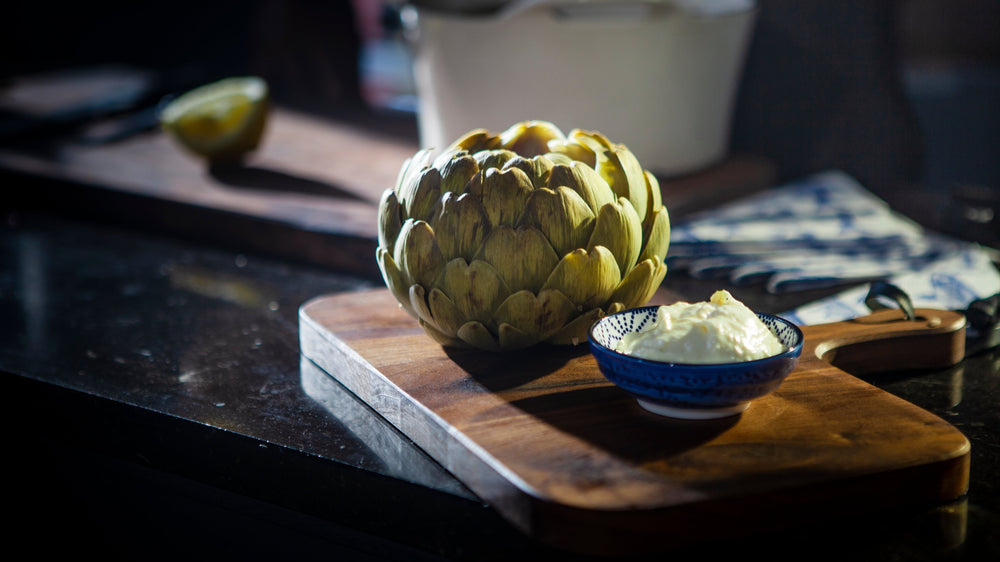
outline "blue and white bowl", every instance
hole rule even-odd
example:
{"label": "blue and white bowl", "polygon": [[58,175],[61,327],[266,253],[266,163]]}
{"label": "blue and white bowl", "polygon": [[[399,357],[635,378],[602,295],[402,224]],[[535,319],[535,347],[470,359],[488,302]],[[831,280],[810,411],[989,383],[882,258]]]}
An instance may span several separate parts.
{"label": "blue and white bowl", "polygon": [[615,351],[615,347],[625,334],[639,330],[656,320],[658,306],[646,306],[610,315],[594,323],[589,332],[589,345],[602,373],[608,380],[634,396],[642,407],[656,414],[685,419],[711,419],[739,414],[747,408],[752,400],[773,392],[794,368],[801,353],[804,339],[800,328],[783,318],[762,313],[757,315],[786,348],[785,352],[766,358],[745,362],[714,364],[685,364],[644,359]]}

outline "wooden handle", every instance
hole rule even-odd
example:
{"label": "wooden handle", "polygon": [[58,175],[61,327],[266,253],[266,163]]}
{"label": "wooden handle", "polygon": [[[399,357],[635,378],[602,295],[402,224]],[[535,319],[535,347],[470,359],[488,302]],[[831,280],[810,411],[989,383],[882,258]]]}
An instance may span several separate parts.
{"label": "wooden handle", "polygon": [[902,311],[888,308],[857,319],[802,327],[805,339],[802,357],[806,359],[816,358],[833,365],[849,373],[859,375],[878,372],[949,367],[961,361],[965,355],[965,316],[959,312],[929,309],[916,309],[916,319],[907,321]]}

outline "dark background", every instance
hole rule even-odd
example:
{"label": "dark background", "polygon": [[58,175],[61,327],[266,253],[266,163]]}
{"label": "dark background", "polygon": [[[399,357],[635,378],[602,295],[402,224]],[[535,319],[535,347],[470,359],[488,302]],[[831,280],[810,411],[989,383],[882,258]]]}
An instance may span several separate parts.
{"label": "dark background", "polygon": [[[945,192],[954,197],[977,197],[996,210],[1000,179],[1000,2],[993,0],[817,0],[762,0],[733,123],[732,150],[767,157],[775,166],[779,181],[830,168],[846,170],[878,194]],[[277,102],[318,113],[344,116],[379,110],[364,96],[359,61],[367,45],[390,36],[382,24],[380,0],[240,0],[153,2],[99,0],[73,4],[21,2],[5,8],[6,30],[0,37],[3,56],[0,77],[5,78],[47,70],[112,63],[155,69],[177,79],[178,84],[196,84],[229,75],[252,73],[267,78]],[[405,132],[413,114],[399,114]],[[407,69],[396,67],[404,81]]]}

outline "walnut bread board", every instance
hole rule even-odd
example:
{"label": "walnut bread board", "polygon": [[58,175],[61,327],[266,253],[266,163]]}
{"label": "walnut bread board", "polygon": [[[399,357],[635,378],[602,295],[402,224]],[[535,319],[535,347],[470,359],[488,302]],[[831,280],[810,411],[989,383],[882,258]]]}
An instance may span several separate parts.
{"label": "walnut bread board", "polygon": [[635,400],[602,377],[587,347],[541,347],[505,354],[443,348],[424,333],[385,289],[317,297],[300,308],[300,352],[385,418],[520,530],[546,544],[592,554],[636,553],[787,527],[798,523],[950,501],[968,491],[969,441],[957,429],[934,415],[856,378],[828,362],[838,355],[855,365],[891,368],[894,364],[879,350],[890,349],[898,357],[912,355],[913,345],[898,344],[910,336],[930,351],[915,359],[945,365],[959,361],[964,353],[963,319],[948,316],[907,329],[905,323],[871,317],[857,325],[843,323],[803,328],[807,340],[798,366],[775,393],[753,401],[743,414],[717,420],[685,421],[657,416],[642,409]]}

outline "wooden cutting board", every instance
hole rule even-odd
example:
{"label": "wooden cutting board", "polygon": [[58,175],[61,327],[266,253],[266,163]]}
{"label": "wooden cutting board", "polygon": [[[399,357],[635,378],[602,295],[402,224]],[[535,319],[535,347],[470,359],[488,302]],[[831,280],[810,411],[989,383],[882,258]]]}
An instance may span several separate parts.
{"label": "wooden cutting board", "polygon": [[[265,253],[374,278],[381,278],[373,256],[377,245],[378,202],[383,191],[392,186],[403,163],[419,149],[415,126],[409,118],[359,114],[349,120],[322,117],[275,105],[272,109],[261,145],[241,166],[225,169],[210,169],[202,159],[191,156],[157,128],[111,142],[95,142],[93,137],[133,116],[111,116],[86,122],[74,135],[35,138],[23,144],[4,137],[0,119],[0,178],[13,174],[4,202],[19,208],[36,206],[95,219],[160,230],[206,242],[219,242],[239,250]],[[708,168],[681,177],[659,178],[664,200],[673,219],[774,185],[774,165],[758,157],[735,154]],[[56,109],[66,100],[67,89],[42,82],[16,97]],[[73,73],[75,92],[103,91],[110,78]],[[116,81],[136,79],[131,75],[115,76]],[[24,177],[42,180],[27,183]]]}
{"label": "wooden cutting board", "polygon": [[906,321],[887,310],[857,322],[805,327],[806,345],[798,366],[775,393],[756,400],[740,415],[717,420],[686,421],[656,416],[602,377],[586,345],[569,348],[542,347],[506,354],[444,349],[427,336],[385,290],[318,297],[300,308],[301,352],[377,411],[522,531],[546,543],[591,554],[640,552],[906,506],[931,505],[960,497],[968,488],[969,442],[958,430],[936,416],[844,372],[816,355],[850,362],[855,369],[947,365],[960,361],[964,352],[964,318],[944,311],[936,320]]}

